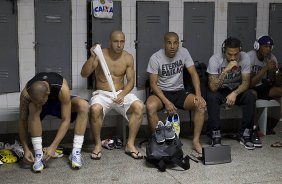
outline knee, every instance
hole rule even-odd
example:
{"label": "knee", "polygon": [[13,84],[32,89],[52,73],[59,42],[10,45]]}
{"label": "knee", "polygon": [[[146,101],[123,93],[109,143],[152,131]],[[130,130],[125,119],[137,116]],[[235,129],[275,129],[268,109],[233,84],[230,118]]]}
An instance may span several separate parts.
{"label": "knee", "polygon": [[149,114],[149,115],[156,112],[157,111],[157,107],[156,103],[155,103],[152,101],[147,101],[146,106],[147,114]]}
{"label": "knee", "polygon": [[144,104],[140,101],[136,101],[135,103],[134,101],[133,108],[134,113],[139,114],[137,115],[142,115],[144,111]]}
{"label": "knee", "polygon": [[88,104],[85,100],[81,100],[78,104],[78,113],[81,114],[88,114],[89,110]]}
{"label": "knee", "polygon": [[96,118],[101,114],[102,110],[102,108],[98,105],[92,105],[90,108],[91,119],[92,118]]}

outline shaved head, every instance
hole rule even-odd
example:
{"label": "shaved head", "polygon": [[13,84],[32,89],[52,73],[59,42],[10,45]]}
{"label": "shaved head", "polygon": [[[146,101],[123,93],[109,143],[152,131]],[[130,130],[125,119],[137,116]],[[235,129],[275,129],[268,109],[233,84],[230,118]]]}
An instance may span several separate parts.
{"label": "shaved head", "polygon": [[115,36],[120,34],[124,37],[122,38],[125,38],[125,36],[123,32],[119,30],[114,30],[116,31],[112,31],[110,35],[110,40],[116,39],[115,38]]}
{"label": "shaved head", "polygon": [[41,99],[50,93],[50,92],[46,83],[42,81],[37,81],[33,83],[30,87],[30,88],[27,89],[27,91],[29,95],[32,99],[39,100]]}

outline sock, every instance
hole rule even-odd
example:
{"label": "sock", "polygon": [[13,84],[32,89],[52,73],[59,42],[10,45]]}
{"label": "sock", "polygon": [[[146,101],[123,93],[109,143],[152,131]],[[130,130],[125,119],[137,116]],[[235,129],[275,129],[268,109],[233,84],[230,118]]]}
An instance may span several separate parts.
{"label": "sock", "polygon": [[84,136],[82,135],[76,135],[75,133],[74,137],[73,146],[72,154],[76,154],[81,152],[82,145],[84,140]]}
{"label": "sock", "polygon": [[35,154],[35,160],[38,161],[36,160],[41,160],[43,156],[42,143],[42,138],[41,136],[39,137],[31,137],[31,142],[32,142]]}

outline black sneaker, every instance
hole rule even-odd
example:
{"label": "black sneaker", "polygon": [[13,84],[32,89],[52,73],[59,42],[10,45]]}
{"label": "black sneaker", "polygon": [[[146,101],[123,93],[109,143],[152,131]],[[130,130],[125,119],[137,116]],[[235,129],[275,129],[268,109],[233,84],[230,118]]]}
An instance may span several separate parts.
{"label": "black sneaker", "polygon": [[114,142],[114,147],[117,149],[121,149],[123,145],[122,141],[118,136],[114,136],[113,138]]}
{"label": "black sneaker", "polygon": [[240,144],[244,146],[246,149],[251,150],[255,149],[255,147],[252,141],[251,136],[251,130],[249,129],[245,129],[242,136],[242,134],[239,135],[241,135],[240,138]]}
{"label": "black sneaker", "polygon": [[211,146],[221,146],[221,137],[220,130],[216,130],[218,131],[212,131],[211,135],[211,139],[212,141]]}
{"label": "black sneaker", "polygon": [[258,136],[256,131],[255,130],[252,136],[252,143],[254,144],[255,148],[262,148],[262,143],[259,137]]}

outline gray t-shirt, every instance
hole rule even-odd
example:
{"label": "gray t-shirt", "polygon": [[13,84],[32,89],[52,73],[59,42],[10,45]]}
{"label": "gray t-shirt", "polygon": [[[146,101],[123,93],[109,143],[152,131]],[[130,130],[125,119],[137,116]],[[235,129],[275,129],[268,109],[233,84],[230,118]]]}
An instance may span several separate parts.
{"label": "gray t-shirt", "polygon": [[147,72],[152,74],[156,74],[158,75],[158,79],[157,84],[161,90],[166,91],[176,91],[184,89],[183,80],[183,72],[184,64],[186,68],[187,68],[193,65],[194,65],[194,63],[187,49],[183,47],[179,48],[174,58],[170,58],[165,55],[165,50],[161,49],[152,55],[149,61],[147,69]]}
{"label": "gray t-shirt", "polygon": [[[221,88],[226,88],[226,87],[232,90],[236,88],[241,84],[242,78],[242,73],[250,73],[251,71],[251,65],[249,57],[246,52],[240,52],[238,67],[235,69],[233,69],[227,73],[225,77],[222,85]],[[225,56],[221,53],[217,53],[219,54],[215,54],[210,58],[209,63],[207,70],[208,73],[211,74],[218,74],[222,73],[222,72],[228,64],[228,63]]]}
{"label": "gray t-shirt", "polygon": [[[253,50],[252,50],[247,53],[249,56],[251,62],[252,68],[251,67],[251,72],[255,75],[264,67],[266,66],[267,62],[267,60],[268,58],[272,60],[276,62],[276,66],[278,67],[278,62],[275,56],[271,53],[269,57],[264,59],[263,61],[260,61],[257,56],[257,51]],[[257,83],[256,86],[258,86],[262,84],[262,81],[261,81]],[[267,74],[264,76],[263,77],[264,79],[267,78]]]}

